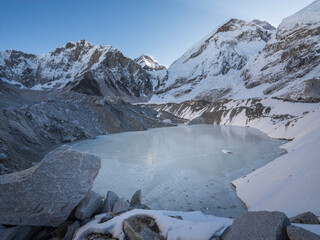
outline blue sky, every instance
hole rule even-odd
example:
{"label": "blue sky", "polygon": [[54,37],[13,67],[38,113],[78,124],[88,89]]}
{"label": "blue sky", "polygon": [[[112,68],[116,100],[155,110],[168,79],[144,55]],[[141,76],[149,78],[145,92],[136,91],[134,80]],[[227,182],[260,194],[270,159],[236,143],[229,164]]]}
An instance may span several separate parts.
{"label": "blue sky", "polygon": [[164,64],[168,66],[194,44],[231,17],[247,20],[257,19],[266,20],[276,26],[280,23],[281,19],[294,13],[314,1],[312,0],[270,0],[266,1],[254,0],[89,0],[0,0],[0,50],[14,49],[36,54],[46,53],[71,41],[85,39],[94,44],[106,45],[110,44],[117,48],[130,58],[134,58],[143,53],[151,55]]}

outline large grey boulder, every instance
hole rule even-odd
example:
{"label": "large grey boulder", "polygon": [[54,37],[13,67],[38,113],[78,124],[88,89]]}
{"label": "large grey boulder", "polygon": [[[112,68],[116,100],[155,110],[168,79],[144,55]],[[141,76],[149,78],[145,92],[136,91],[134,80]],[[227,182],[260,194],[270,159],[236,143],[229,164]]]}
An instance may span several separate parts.
{"label": "large grey boulder", "polygon": [[287,234],[290,240],[320,240],[320,236],[313,233],[302,228],[290,225],[290,226],[287,227]]}
{"label": "large grey boulder", "polygon": [[234,220],[232,225],[224,232],[220,238],[223,240],[235,240],[233,239],[242,240],[255,240],[259,239],[270,240],[283,240],[288,239],[286,232],[286,227],[290,225],[290,221],[289,220],[284,213],[278,212],[256,211],[258,212],[248,212]]}
{"label": "large grey boulder", "polygon": [[320,224],[320,222],[316,215],[311,212],[306,212],[301,214],[300,214],[291,218],[290,219],[291,223],[295,223],[308,224]]}
{"label": "large grey boulder", "polygon": [[160,240],[165,239],[159,234],[159,229],[154,219],[145,215],[135,215],[123,221],[123,230],[126,236],[126,239],[131,240],[146,240],[144,239]]}
{"label": "large grey boulder", "polygon": [[76,218],[80,220],[84,220],[90,218],[94,213],[100,209],[103,202],[101,195],[95,192],[91,191],[86,195],[86,196],[79,204],[79,205],[76,210],[75,215]]}
{"label": "large grey boulder", "polygon": [[27,240],[32,239],[32,228],[28,226],[19,226],[15,227],[3,229],[0,230],[0,239],[3,240]]}
{"label": "large grey boulder", "polygon": [[67,146],[62,146],[47,154],[40,163],[33,167],[23,171],[0,176],[0,224],[17,225],[44,226],[52,226],[57,227],[66,220],[72,211],[87,194],[92,187],[94,180],[98,173],[101,166],[101,160],[96,156],[76,151]]}
{"label": "large grey boulder", "polygon": [[119,196],[115,193],[112,191],[108,191],[107,194],[106,198],[103,203],[101,211],[103,213],[111,212],[113,209],[115,203],[119,200]]}

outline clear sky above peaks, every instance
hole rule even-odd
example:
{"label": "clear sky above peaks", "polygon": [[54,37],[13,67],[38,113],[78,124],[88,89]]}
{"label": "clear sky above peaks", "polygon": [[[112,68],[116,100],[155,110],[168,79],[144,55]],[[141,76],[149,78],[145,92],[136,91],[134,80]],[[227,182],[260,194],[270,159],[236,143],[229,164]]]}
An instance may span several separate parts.
{"label": "clear sky above peaks", "polygon": [[109,44],[119,49],[126,56],[134,58],[144,53],[152,56],[161,63],[168,66],[194,44],[230,18],[238,18],[246,20],[258,19],[265,20],[276,26],[280,23],[282,19],[296,12],[314,1],[312,0],[270,0],[266,1],[252,0],[92,0],[88,1],[80,0],[0,0],[0,50],[14,49],[29,53],[39,54],[49,52],[65,44],[69,41],[77,41],[84,38],[93,44],[105,45]]}

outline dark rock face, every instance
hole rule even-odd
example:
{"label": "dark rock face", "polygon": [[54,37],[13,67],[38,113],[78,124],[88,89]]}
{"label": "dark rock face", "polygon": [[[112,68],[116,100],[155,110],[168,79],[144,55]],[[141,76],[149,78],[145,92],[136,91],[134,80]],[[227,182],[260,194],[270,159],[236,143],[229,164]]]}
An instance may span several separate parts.
{"label": "dark rock face", "polygon": [[147,100],[152,93],[152,85],[148,75],[144,69],[138,64],[126,57],[118,50],[110,46],[94,46],[85,40],[81,40],[77,42],[70,42],[54,51],[44,55],[38,56],[13,50],[8,50],[0,53],[0,79],[6,79],[10,81],[14,81],[28,88],[31,88],[41,84],[44,89],[63,88],[67,82],[66,88],[74,91],[91,95],[118,97],[122,97],[128,101],[136,101]]}
{"label": "dark rock face", "polygon": [[311,212],[307,212],[300,214],[291,218],[290,219],[291,223],[309,224],[320,224],[320,222],[316,215]]}
{"label": "dark rock face", "polygon": [[38,165],[20,172],[0,176],[0,213],[0,224],[19,225],[42,226],[52,226],[57,227],[66,220],[72,211],[85,196],[92,186],[93,182],[99,171],[101,166],[101,161],[98,157],[88,154],[81,153],[66,146],[62,146],[46,155]]}
{"label": "dark rock face", "polygon": [[69,225],[67,229],[67,231],[63,239],[64,240],[72,240],[73,236],[75,232],[80,226],[80,225],[79,221],[75,221],[75,222]]}
{"label": "dark rock face", "polygon": [[8,228],[4,229],[0,229],[0,239],[3,240],[26,240],[31,239],[32,235],[32,228],[28,226],[18,226],[16,227]]}
{"label": "dark rock face", "polygon": [[144,215],[136,215],[124,220],[123,225],[123,229],[128,240],[141,240],[148,239],[157,240],[161,240],[165,239],[159,234],[159,229],[154,219]]}
{"label": "dark rock face", "polygon": [[259,239],[272,240],[281,240],[288,239],[286,231],[286,227],[290,225],[290,222],[286,215],[280,212],[273,212],[262,211],[258,212],[248,212],[234,220],[233,224],[224,232],[220,238],[223,240],[235,240],[233,239],[242,240],[255,240]]}
{"label": "dark rock face", "polygon": [[287,227],[287,234],[290,240],[320,240],[320,236],[306,230],[302,228],[290,225],[290,226]]}

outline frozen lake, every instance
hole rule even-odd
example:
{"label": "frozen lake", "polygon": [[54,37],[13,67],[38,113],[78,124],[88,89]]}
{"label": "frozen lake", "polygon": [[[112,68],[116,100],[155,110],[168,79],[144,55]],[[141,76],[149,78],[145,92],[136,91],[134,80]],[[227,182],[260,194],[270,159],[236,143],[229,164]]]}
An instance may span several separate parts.
{"label": "frozen lake", "polygon": [[234,189],[230,182],[235,179],[251,172],[286,152],[278,147],[285,141],[271,139],[258,130],[244,127],[211,125],[195,125],[153,129],[147,131],[131,132],[100,136],[92,140],[86,140],[73,144],[74,148],[84,152],[94,153],[102,158],[102,167],[95,181],[93,190],[105,195],[108,190],[112,190],[120,196],[129,200],[136,190],[142,189],[143,203],[154,209],[171,210],[199,210],[209,214],[226,217],[237,217],[245,211],[245,206],[237,197]]}

